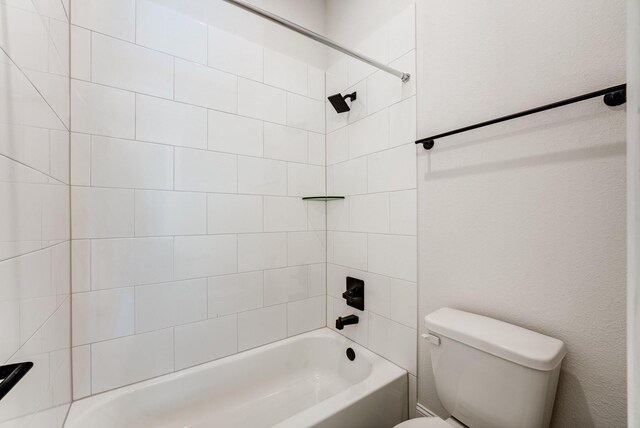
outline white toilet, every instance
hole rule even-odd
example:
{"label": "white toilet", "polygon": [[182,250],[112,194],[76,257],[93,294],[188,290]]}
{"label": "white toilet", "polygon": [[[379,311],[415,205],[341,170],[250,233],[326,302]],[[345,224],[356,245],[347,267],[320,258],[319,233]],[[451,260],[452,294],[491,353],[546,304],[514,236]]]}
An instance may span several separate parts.
{"label": "white toilet", "polygon": [[448,308],[442,308],[424,317],[428,334],[422,336],[429,341],[436,389],[440,400],[444,407],[452,416],[445,421],[439,418],[418,418],[401,423],[395,428],[445,428],[458,427],[481,428],[547,428],[550,422],[561,363],[567,349],[562,341],[491,318]]}

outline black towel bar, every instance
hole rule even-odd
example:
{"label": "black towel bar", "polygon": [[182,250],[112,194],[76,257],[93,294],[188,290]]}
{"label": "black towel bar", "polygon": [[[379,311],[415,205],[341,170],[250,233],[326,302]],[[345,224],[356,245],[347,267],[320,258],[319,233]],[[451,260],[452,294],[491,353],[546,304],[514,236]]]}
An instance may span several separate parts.
{"label": "black towel bar", "polygon": [[606,105],[611,106],[618,106],[626,103],[626,84],[622,84],[616,86],[581,95],[538,107],[526,110],[513,114],[446,132],[417,140],[414,144],[422,144],[425,150],[431,150],[434,146],[435,140],[441,138],[509,120],[555,108],[593,98],[600,96],[604,96],[603,100]]}
{"label": "black towel bar", "polygon": [[0,366],[0,400],[21,380],[34,365],[32,362],[25,362],[21,363],[13,364],[2,366]]}

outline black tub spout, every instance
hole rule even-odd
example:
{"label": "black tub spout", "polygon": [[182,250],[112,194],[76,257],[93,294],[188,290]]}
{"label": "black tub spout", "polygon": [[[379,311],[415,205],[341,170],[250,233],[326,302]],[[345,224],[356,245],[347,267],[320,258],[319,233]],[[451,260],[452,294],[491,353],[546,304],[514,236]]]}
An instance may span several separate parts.
{"label": "black tub spout", "polygon": [[336,329],[341,330],[343,329],[345,325],[349,325],[356,324],[360,321],[359,320],[358,316],[354,315],[350,315],[343,317],[339,317],[336,321]]}

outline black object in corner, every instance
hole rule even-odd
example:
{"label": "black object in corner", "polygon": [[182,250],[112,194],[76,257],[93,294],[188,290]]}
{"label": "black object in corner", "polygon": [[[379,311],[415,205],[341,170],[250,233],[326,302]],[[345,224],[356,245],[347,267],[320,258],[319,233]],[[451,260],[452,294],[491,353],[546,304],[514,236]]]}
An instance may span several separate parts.
{"label": "black object in corner", "polygon": [[20,363],[2,366],[0,368],[0,400],[19,382],[34,365],[32,362],[23,362],[25,363]]}
{"label": "black object in corner", "polygon": [[346,290],[341,296],[346,300],[347,305],[355,308],[360,310],[364,310],[365,306],[364,281],[362,280],[351,277],[346,277]]}

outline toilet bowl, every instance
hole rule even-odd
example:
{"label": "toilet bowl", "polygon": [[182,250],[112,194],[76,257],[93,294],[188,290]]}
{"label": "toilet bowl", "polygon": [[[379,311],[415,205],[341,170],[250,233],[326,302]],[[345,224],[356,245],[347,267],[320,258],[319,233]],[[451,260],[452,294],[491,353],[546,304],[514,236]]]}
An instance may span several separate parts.
{"label": "toilet bowl", "polygon": [[451,418],[444,420],[437,417],[422,417],[408,420],[400,424],[395,426],[394,428],[467,428],[458,422]]}

